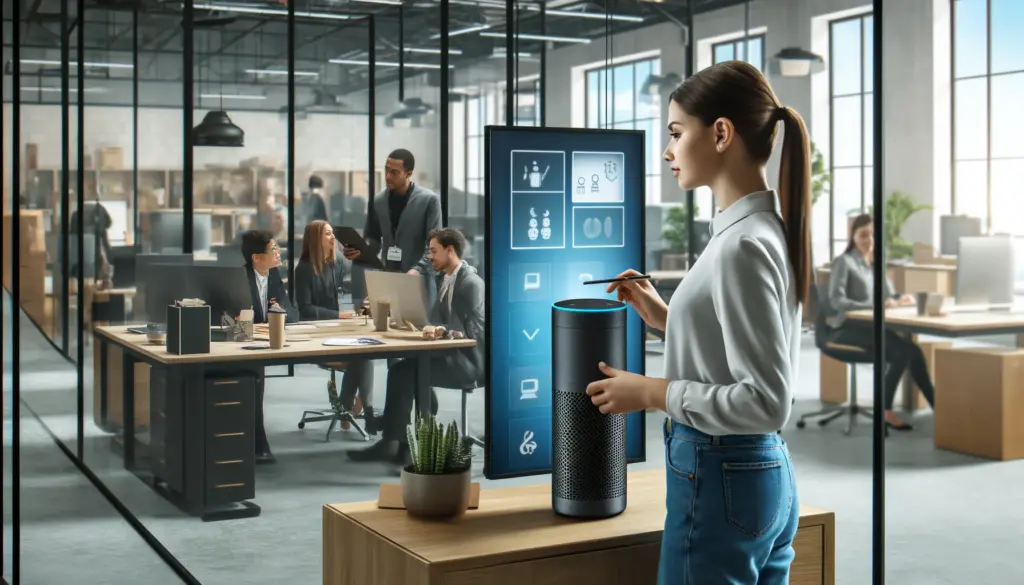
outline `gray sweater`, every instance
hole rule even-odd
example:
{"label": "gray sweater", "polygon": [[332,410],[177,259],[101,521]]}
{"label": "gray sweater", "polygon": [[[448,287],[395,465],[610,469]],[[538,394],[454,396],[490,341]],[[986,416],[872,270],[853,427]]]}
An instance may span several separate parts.
{"label": "gray sweater", "polygon": [[[833,327],[838,327],[843,324],[847,312],[851,311],[872,309],[874,278],[872,267],[857,250],[851,250],[840,255],[833,261],[829,278],[829,305],[834,314],[828,322]],[[892,297],[896,294],[892,282],[886,277],[886,297]]]}
{"label": "gray sweater", "polygon": [[716,215],[712,224],[712,237],[708,246],[676,290],[669,303],[666,330],[665,375],[670,381],[666,398],[668,414],[674,420],[711,435],[772,433],[782,428],[790,415],[799,346],[800,310],[792,267],[789,263],[778,199],[773,190],[749,194]]}

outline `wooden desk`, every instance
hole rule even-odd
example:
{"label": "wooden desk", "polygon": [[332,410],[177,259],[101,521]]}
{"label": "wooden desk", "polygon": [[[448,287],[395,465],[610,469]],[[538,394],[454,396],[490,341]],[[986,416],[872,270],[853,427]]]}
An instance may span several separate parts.
{"label": "wooden desk", "polygon": [[[124,326],[101,326],[93,329],[100,360],[100,420],[109,423],[111,386],[115,384],[109,366],[109,355],[120,351],[121,439],[125,466],[186,512],[209,520],[259,515],[259,507],[248,501],[255,496],[255,415],[257,390],[267,366],[338,362],[358,356],[365,359],[404,358],[415,360],[417,372],[417,404],[422,412],[430,408],[430,359],[441,352],[476,346],[473,340],[426,341],[400,338],[401,333],[379,335],[360,317],[299,342],[299,334],[315,332],[288,328],[291,339],[282,350],[245,350],[241,347],[253,343],[215,342],[208,354],[180,355],[169,354],[164,345],[150,346],[142,335],[127,332]],[[386,344],[374,346],[323,347],[322,336],[382,338]],[[149,409],[136,408],[136,365],[149,366]]]}
{"label": "wooden desk", "polygon": [[[619,516],[602,521],[580,521],[557,516],[551,509],[550,483],[485,490],[481,492],[479,510],[470,510],[461,519],[445,522],[419,520],[400,510],[379,510],[374,502],[326,505],[323,509],[323,585],[559,585],[574,583],[593,585],[655,584],[665,513],[665,483],[663,469],[630,472],[628,482],[628,508]],[[791,571],[791,585],[834,585],[835,522],[833,513],[801,505],[799,530],[794,543],[796,556]]]}

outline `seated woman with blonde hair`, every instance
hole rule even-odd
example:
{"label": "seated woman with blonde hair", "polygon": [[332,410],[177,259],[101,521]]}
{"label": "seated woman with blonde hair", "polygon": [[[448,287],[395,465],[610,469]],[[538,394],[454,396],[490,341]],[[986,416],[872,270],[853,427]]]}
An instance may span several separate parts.
{"label": "seated woman with blonde hair", "polygon": [[[323,220],[314,220],[306,226],[302,240],[302,252],[295,270],[295,295],[301,320],[325,320],[342,318],[348,315],[340,310],[339,291],[344,275],[343,264],[336,258],[336,247],[332,226]],[[375,435],[377,427],[372,406],[373,374],[372,362],[366,360],[349,360],[346,365],[340,392],[341,406],[354,414],[364,413],[367,433]],[[343,428],[347,428],[348,423],[343,423]]]}

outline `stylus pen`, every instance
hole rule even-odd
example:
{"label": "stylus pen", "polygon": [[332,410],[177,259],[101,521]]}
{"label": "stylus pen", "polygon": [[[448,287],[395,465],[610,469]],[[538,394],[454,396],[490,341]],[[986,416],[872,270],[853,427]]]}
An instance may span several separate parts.
{"label": "stylus pen", "polygon": [[582,283],[583,285],[604,284],[608,283],[628,281],[639,280],[647,280],[651,279],[651,275],[637,275],[635,276],[631,276],[619,278],[586,281]]}

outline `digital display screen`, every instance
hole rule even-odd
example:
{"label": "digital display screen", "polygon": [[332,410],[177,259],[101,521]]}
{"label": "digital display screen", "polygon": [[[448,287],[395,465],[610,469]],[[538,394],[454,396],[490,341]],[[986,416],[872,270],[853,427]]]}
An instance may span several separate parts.
{"label": "digital display screen", "polygon": [[[487,362],[488,366],[485,476],[493,478],[549,473],[552,465],[552,364],[551,311],[554,302],[577,298],[615,298],[605,292],[606,285],[582,285],[584,281],[611,278],[630,267],[644,272],[645,165],[644,136],[641,131],[516,127],[486,127],[486,218]],[[629,308],[627,330],[627,370],[644,374],[644,324],[637,314]],[[627,457],[631,462],[645,459],[644,412],[631,413],[627,421]]]}

